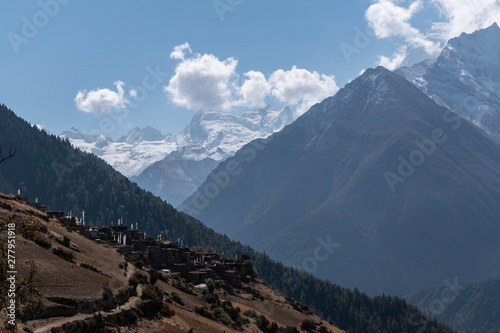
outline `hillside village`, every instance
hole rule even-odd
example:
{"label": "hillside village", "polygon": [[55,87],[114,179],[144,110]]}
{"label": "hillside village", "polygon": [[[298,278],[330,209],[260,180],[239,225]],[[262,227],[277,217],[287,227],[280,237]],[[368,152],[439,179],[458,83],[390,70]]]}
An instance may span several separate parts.
{"label": "hillside village", "polygon": [[[33,287],[39,292],[39,296],[28,296],[40,302],[36,311],[30,311],[30,304],[19,309],[18,331],[37,332],[210,332],[244,331],[249,332],[343,332],[331,324],[312,314],[307,306],[283,297],[272,291],[256,278],[251,261],[244,255],[231,260],[210,251],[180,246],[179,242],[156,239],[146,236],[136,228],[132,230],[123,225],[100,227],[85,225],[83,220],[65,214],[61,211],[48,211],[38,202],[32,203],[20,196],[0,194],[0,218],[2,225],[8,221],[16,221],[18,232],[17,250],[22,263],[29,258],[36,263],[38,275]],[[20,276],[26,276],[26,267],[19,265]],[[1,312],[0,319],[3,323],[5,313]]]}
{"label": "hillside village", "polygon": [[[169,241],[161,240],[161,234],[154,239],[137,230],[137,222],[136,229],[130,229],[119,221],[118,225],[104,226],[91,226],[85,225],[84,219],[78,219],[73,216],[66,216],[63,211],[46,211],[49,217],[58,219],[66,227],[74,229],[86,238],[114,247],[130,261],[141,266],[148,266],[166,273],[177,272],[184,278],[195,283],[203,284],[206,279],[220,277],[234,285],[238,285],[240,281],[245,280],[247,274],[253,275],[253,271],[248,271],[248,265],[244,264],[245,256],[239,261],[219,257],[215,251],[206,252],[201,249],[193,249],[180,246],[178,241]],[[45,212],[44,206],[36,202],[33,207]]]}

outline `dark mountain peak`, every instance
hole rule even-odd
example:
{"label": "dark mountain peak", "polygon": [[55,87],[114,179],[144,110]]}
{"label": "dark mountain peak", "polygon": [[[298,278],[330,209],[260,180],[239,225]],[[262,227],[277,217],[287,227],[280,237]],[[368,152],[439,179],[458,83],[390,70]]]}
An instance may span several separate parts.
{"label": "dark mountain peak", "polygon": [[371,77],[372,80],[379,77],[383,78],[392,76],[393,72],[382,66],[379,66],[375,68],[369,68],[364,71],[357,79],[353,80],[353,82],[359,79],[365,79],[369,77]]}
{"label": "dark mountain peak", "polygon": [[400,76],[382,66],[378,66],[376,69],[368,68],[362,75],[347,85],[346,88],[354,90],[364,90],[372,96],[386,94],[389,92],[398,93],[402,91],[406,91],[413,88],[412,85]]}
{"label": "dark mountain peak", "polygon": [[[312,107],[310,111],[306,113],[304,118],[308,119],[314,123],[323,122],[342,121],[350,123],[351,126],[360,125],[360,121],[370,123],[374,118],[378,121],[383,117],[388,119],[393,114],[403,114],[410,115],[415,112],[426,112],[424,108],[415,108],[411,106],[414,105],[433,103],[432,100],[416,87],[401,76],[381,66],[380,67],[367,69],[361,76],[349,83],[335,95]],[[318,117],[325,117],[319,121]]]}
{"label": "dark mountain peak", "polygon": [[380,66],[374,69],[369,68],[359,77],[348,84],[337,94],[343,99],[349,98],[350,99],[361,99],[365,102],[383,103],[383,102],[395,99],[403,99],[409,92],[420,93],[417,88],[400,76],[385,68],[385,67]]}
{"label": "dark mountain peak", "polygon": [[[500,266],[500,261],[494,259],[499,250],[498,241],[491,236],[500,231],[497,221],[500,213],[500,176],[492,170],[500,169],[500,149],[482,133],[447,109],[437,104],[404,78],[382,67],[368,70],[333,96],[314,106],[300,118],[270,139],[247,145],[234,156],[219,164],[211,176],[228,174],[229,166],[238,164],[240,172],[217,189],[217,196],[208,198],[205,194],[217,183],[209,177],[194,194],[182,204],[184,210],[193,214],[209,226],[288,264],[303,265],[313,254],[319,240],[330,236],[331,244],[342,243],[340,251],[335,250],[331,260],[314,266],[315,275],[375,293],[383,292],[405,294],[422,285],[439,283],[449,276],[461,276],[465,279],[483,278]],[[479,253],[487,259],[479,262],[467,253]],[[475,247],[473,251],[464,248],[462,244]]]}

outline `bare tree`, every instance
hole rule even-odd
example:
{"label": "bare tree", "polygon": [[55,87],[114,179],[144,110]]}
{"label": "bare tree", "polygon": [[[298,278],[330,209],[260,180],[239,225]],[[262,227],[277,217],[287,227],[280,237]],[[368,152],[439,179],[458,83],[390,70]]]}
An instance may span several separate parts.
{"label": "bare tree", "polygon": [[0,144],[0,163],[1,163],[9,159],[14,157],[16,153],[17,150],[15,148],[13,151],[13,147],[12,142],[9,148],[9,151],[8,156],[4,157],[3,154],[2,146]]}

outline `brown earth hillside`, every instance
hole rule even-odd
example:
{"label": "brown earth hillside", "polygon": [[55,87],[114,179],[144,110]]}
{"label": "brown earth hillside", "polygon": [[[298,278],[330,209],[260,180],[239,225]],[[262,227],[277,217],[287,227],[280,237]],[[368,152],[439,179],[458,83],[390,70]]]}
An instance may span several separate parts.
{"label": "brown earth hillside", "polygon": [[0,326],[12,330],[34,332],[230,332],[236,331],[251,332],[306,332],[301,326],[309,332],[343,332],[310,312],[307,306],[281,296],[268,288],[260,280],[249,276],[238,284],[219,277],[213,279],[213,288],[200,286],[176,273],[166,274],[147,267],[138,269],[117,251],[119,247],[90,240],[55,218],[51,218],[42,210],[18,196],[0,194],[0,239],[5,240],[8,223],[16,223],[16,269],[18,273],[18,280],[29,275],[26,260],[33,260],[37,268],[37,279],[33,284],[40,296],[33,295],[29,297],[40,301],[43,306],[34,310],[32,302],[24,304],[16,310],[17,327],[5,325],[8,319],[4,308],[0,314]]}

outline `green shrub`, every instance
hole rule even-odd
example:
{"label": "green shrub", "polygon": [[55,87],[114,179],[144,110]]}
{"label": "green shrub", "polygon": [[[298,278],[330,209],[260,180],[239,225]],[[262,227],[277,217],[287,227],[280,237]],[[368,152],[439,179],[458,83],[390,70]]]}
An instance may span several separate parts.
{"label": "green shrub", "polygon": [[181,305],[184,305],[184,303],[180,297],[176,292],[172,292],[171,295],[171,299],[177,303]]}
{"label": "green shrub", "polygon": [[138,272],[135,272],[133,276],[134,277],[138,279],[136,280],[140,281],[138,282],[142,284],[146,284],[148,283],[148,279],[147,276]]}
{"label": "green shrub", "polygon": [[216,304],[216,305],[220,304],[220,299],[219,301],[218,295],[217,295],[210,293],[206,293],[203,298],[207,303],[212,304]]}
{"label": "green shrub", "polygon": [[141,299],[145,300],[150,299],[156,301],[160,300],[161,298],[160,294],[157,289],[151,286],[146,286],[143,290],[142,292]]}
{"label": "green shrub", "polygon": [[129,279],[129,285],[131,285],[135,287],[139,284],[144,284],[144,285],[148,284],[148,277],[138,272],[135,272],[133,276]]}
{"label": "green shrub", "polygon": [[97,273],[103,274],[102,273],[102,271],[101,271],[95,267],[84,262],[81,262],[79,265],[80,267],[88,269]]}
{"label": "green shrub", "polygon": [[265,331],[263,332],[270,333],[277,333],[278,331],[278,327],[276,323],[277,322],[273,322],[273,323],[268,324],[268,326],[267,326]]}
{"label": "green shrub", "polygon": [[231,324],[231,320],[229,316],[224,310],[223,308],[217,307],[212,310],[212,313],[215,319],[216,319],[220,322],[226,325],[230,325]]}
{"label": "green shrub", "polygon": [[69,248],[70,246],[70,238],[66,236],[63,237],[62,245]]}
{"label": "green shrub", "polygon": [[256,277],[256,273],[254,268],[253,263],[251,260],[245,260],[244,262],[245,270],[245,274],[250,276],[252,277]]}
{"label": "green shrub", "polygon": [[269,324],[270,324],[266,317],[262,315],[260,315],[257,319],[256,325],[257,323],[258,328],[265,332],[266,331]]}
{"label": "green shrub", "polygon": [[230,316],[231,320],[236,321],[240,315],[238,310],[233,307],[230,301],[227,301],[223,303],[223,307],[226,313]]}
{"label": "green shrub", "polygon": [[210,278],[209,278],[205,280],[205,284],[207,285],[208,291],[212,294],[214,293],[215,287],[215,282]]}
{"label": "green shrub", "polygon": [[285,328],[282,327],[278,329],[278,332],[283,333],[299,333],[299,330],[297,328],[289,326],[288,326]]}
{"label": "green shrub", "polygon": [[303,321],[301,325],[301,329],[308,331],[312,331],[315,330],[318,324],[311,320],[307,319]]}
{"label": "green shrub", "polygon": [[55,248],[57,249],[52,249],[52,252],[56,255],[63,259],[73,263],[74,261],[74,256],[72,252],[64,250],[65,249],[59,248]]}
{"label": "green shrub", "polygon": [[203,307],[195,307],[195,312],[200,315],[207,318],[212,319],[213,319],[212,313],[207,309]]}
{"label": "green shrub", "polygon": [[150,275],[150,284],[153,285],[157,282],[156,281],[160,278],[160,272],[158,270],[154,269],[153,269],[149,271]]}
{"label": "green shrub", "polygon": [[256,318],[257,316],[256,312],[254,311],[256,310],[250,309],[248,310],[247,310],[242,314],[250,318]]}
{"label": "green shrub", "polygon": [[50,249],[52,245],[50,241],[44,237],[43,236],[40,232],[36,232],[32,240],[38,245],[46,249]]}

